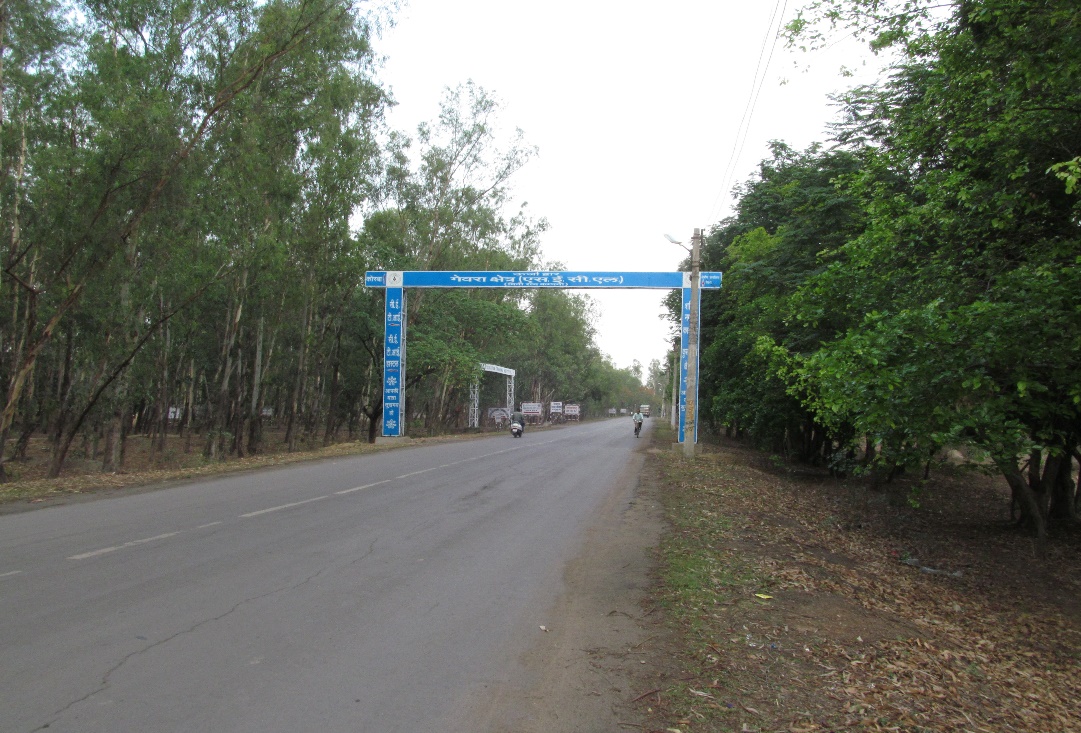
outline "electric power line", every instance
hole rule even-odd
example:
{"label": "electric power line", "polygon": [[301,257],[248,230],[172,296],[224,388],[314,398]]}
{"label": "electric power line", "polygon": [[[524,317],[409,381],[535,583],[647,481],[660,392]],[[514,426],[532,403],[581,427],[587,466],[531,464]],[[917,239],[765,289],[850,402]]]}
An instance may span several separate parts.
{"label": "electric power line", "polygon": [[[750,93],[738,128],[730,156],[723,173],[721,185],[711,207],[709,221],[714,222],[720,214],[722,197],[726,196],[730,190],[735,173],[735,168],[744,147],[754,113],[754,109],[768,70],[780,31],[780,26],[787,8],[787,0],[776,0],[763,40],[758,59]],[[772,42],[769,46],[769,54],[764,53],[772,35]],[[762,62],[764,55],[766,60],[764,67]],[[774,32],[775,20],[778,26]]]}

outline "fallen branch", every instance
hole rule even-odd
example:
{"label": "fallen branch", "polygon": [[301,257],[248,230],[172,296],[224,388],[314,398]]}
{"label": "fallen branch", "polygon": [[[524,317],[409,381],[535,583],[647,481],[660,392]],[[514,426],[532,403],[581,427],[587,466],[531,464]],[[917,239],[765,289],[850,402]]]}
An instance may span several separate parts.
{"label": "fallen branch", "polygon": [[658,689],[651,690],[647,692],[642,694],[631,701],[632,703],[637,702],[642,699],[652,694],[660,692],[662,688],[656,688]]}

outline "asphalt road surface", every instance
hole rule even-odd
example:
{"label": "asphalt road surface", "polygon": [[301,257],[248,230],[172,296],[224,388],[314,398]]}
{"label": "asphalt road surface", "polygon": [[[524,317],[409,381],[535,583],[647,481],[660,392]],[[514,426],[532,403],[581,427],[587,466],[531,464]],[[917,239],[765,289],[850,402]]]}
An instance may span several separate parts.
{"label": "asphalt road surface", "polygon": [[0,517],[0,732],[186,732],[473,731],[488,689],[531,684],[521,659],[536,641],[562,588],[562,569],[582,551],[582,537],[607,503],[633,480],[635,441],[629,420],[613,420],[557,429],[408,448],[360,457],[316,462]]}

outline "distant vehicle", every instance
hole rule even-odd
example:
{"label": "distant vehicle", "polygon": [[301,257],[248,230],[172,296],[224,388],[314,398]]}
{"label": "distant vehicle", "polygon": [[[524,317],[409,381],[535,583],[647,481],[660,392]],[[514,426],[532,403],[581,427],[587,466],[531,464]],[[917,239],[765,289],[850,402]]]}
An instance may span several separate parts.
{"label": "distant vehicle", "polygon": [[522,436],[522,426],[517,422],[511,422],[510,429],[511,433],[514,438],[518,438]]}
{"label": "distant vehicle", "polygon": [[640,405],[640,411],[644,417],[650,417],[650,405],[646,404]]}

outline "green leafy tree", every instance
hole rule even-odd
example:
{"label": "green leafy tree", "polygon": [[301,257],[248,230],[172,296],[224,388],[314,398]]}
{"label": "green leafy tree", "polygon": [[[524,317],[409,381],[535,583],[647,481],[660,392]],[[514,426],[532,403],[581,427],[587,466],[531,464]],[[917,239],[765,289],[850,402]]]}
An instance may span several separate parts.
{"label": "green leafy tree", "polygon": [[899,467],[923,460],[946,441],[966,440],[987,451],[1014,491],[1025,521],[1042,537],[1051,517],[1077,517],[1078,491],[1069,474],[1081,434],[1079,295],[1076,276],[1081,248],[1081,199],[1069,190],[1071,165],[1081,147],[1081,57],[1081,14],[1075,2],[995,0],[956,3],[946,15],[929,3],[883,4],[854,0],[817,4],[818,19],[848,22],[880,47],[892,46],[902,52],[889,81],[880,87],[857,89],[847,97],[848,115],[840,130],[843,141],[867,145],[863,173],[850,179],[848,191],[859,200],[868,222],[866,231],[839,250],[840,259],[804,288],[803,314],[841,313],[841,322],[852,321],[841,337],[804,362],[801,385],[821,419],[855,424],[881,448],[880,461]]}
{"label": "green leafy tree", "polygon": [[761,338],[796,353],[809,353],[835,334],[838,325],[833,317],[793,318],[793,299],[802,285],[824,269],[848,237],[861,230],[854,199],[838,190],[838,181],[860,169],[858,156],[842,151],[823,152],[817,145],[800,154],[781,142],[772,145],[773,158],[762,162],[758,175],[740,189],[736,215],[724,221],[710,233],[703,251],[704,268],[724,271],[724,288],[704,296],[700,395],[705,419],[737,433],[748,435],[758,444],[773,451],[791,453],[813,462],[830,457],[844,426],[829,427],[814,418],[790,391],[788,382],[771,372],[771,356],[758,348]]}

